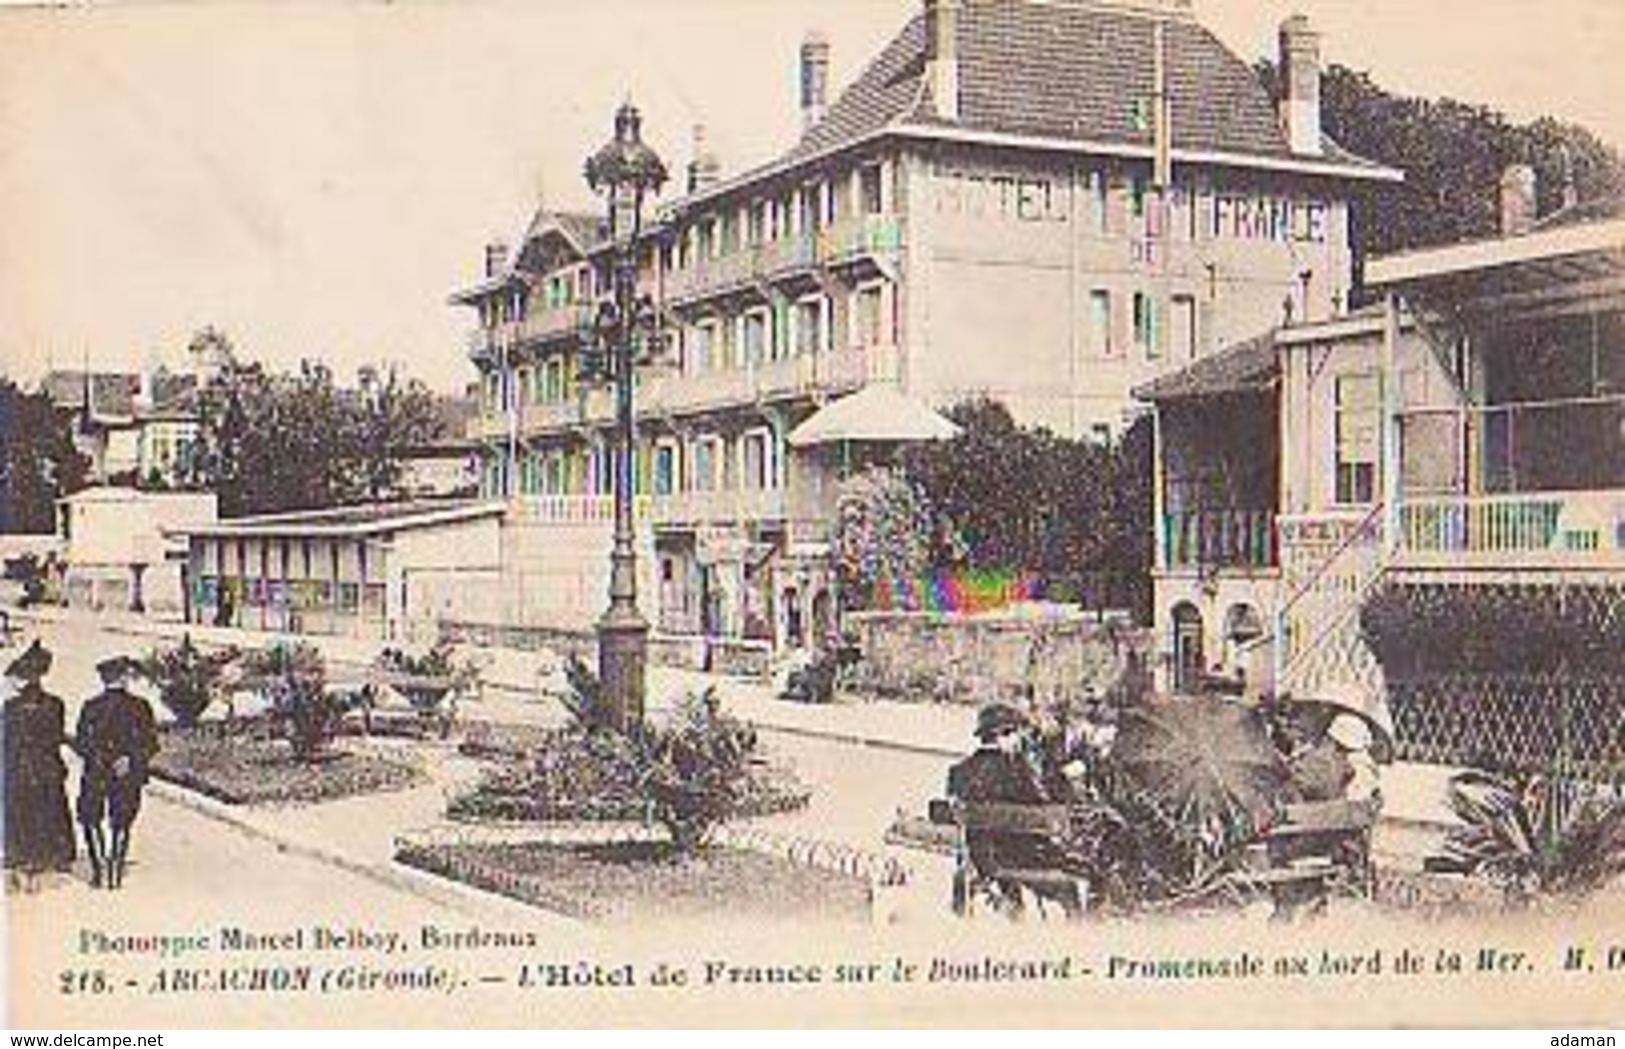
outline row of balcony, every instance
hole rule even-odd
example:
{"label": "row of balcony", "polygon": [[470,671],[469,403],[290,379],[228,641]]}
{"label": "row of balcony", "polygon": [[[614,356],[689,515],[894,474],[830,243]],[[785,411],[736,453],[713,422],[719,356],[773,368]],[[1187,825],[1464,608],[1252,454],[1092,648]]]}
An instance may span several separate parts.
{"label": "row of balcony", "polygon": [[[814,396],[836,396],[872,383],[896,378],[898,354],[896,346],[884,345],[798,355],[752,363],[740,367],[686,374],[673,369],[640,372],[635,399],[640,418],[672,416]],[[517,432],[526,436],[610,424],[614,413],[613,390],[604,386],[590,386],[566,402],[522,404],[518,409]],[[469,435],[475,439],[492,440],[508,436],[511,424],[506,412],[487,413],[471,421]]]}
{"label": "row of balcony", "polygon": [[900,221],[893,215],[873,214],[845,219],[814,231],[806,231],[723,254],[694,260],[690,265],[665,272],[662,289],[667,302],[689,301],[760,284],[768,284],[794,275],[810,273],[822,267],[838,266],[866,258],[894,256],[903,244]]}
{"label": "row of balcony", "polygon": [[[816,272],[819,268],[845,265],[858,260],[891,257],[899,251],[902,241],[901,225],[894,216],[877,214],[846,219],[814,231],[803,232],[716,256],[697,259],[689,265],[661,274],[661,299],[668,303],[683,303]],[[497,357],[516,348],[573,336],[592,324],[592,306],[574,302],[568,305],[535,309],[525,318],[469,332],[467,351],[472,358]]]}
{"label": "row of balcony", "polygon": [[[1493,495],[1404,496],[1399,504],[1392,547],[1395,566],[1421,568],[1562,568],[1619,567],[1625,564],[1625,488]],[[1289,523],[1269,510],[1220,510],[1164,514],[1161,538],[1164,568],[1176,570],[1221,569],[1239,571],[1271,568],[1278,564],[1282,546],[1324,547],[1303,530],[1307,520],[1324,518],[1327,524],[1346,525],[1346,512],[1296,516]]]}
{"label": "row of balcony", "polygon": [[[695,527],[753,522],[781,522],[788,516],[789,500],[785,488],[682,492],[658,495],[640,495],[634,501],[634,514],[637,522],[662,527]],[[512,512],[515,519],[526,523],[556,525],[611,525],[614,519],[614,500],[610,495],[546,495],[519,497],[513,504]]]}

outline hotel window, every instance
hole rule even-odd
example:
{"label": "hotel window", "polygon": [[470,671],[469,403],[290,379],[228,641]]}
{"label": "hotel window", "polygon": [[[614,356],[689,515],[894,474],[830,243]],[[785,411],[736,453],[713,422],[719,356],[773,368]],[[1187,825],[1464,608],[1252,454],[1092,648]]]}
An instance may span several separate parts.
{"label": "hotel window", "polygon": [[1130,187],[1130,213],[1132,218],[1143,225],[1148,211],[1148,187],[1144,176],[1135,176],[1132,180]]}
{"label": "hotel window", "polygon": [[887,341],[884,308],[884,286],[879,283],[857,289],[853,298],[853,325],[851,334],[854,346],[865,347],[882,345]]}
{"label": "hotel window", "polygon": [[823,207],[822,203],[823,191],[822,183],[813,182],[804,185],[801,192],[800,231],[805,234],[817,232],[823,224]]}
{"label": "hotel window", "polygon": [[733,254],[739,250],[739,229],[738,213],[734,210],[727,210],[720,216],[718,230],[718,254],[724,256]]}
{"label": "hotel window", "polygon": [[1110,291],[1105,289],[1093,289],[1089,297],[1088,336],[1090,349],[1100,356],[1111,356],[1115,351],[1112,334],[1112,303]]}
{"label": "hotel window", "polygon": [[769,203],[764,201],[753,202],[749,209],[747,217],[746,244],[751,247],[757,247],[766,242],[767,238]]}
{"label": "hotel window", "polygon": [[1337,504],[1370,504],[1375,499],[1376,467],[1378,447],[1378,380],[1376,374],[1338,375],[1334,385],[1334,424],[1335,460],[1334,499]]}
{"label": "hotel window", "polygon": [[769,434],[765,431],[755,431],[745,434],[741,440],[742,478],[742,488],[749,490],[765,490],[773,487],[773,476]]}
{"label": "hotel window", "polygon": [[800,301],[796,304],[794,316],[795,332],[795,347],[797,355],[808,355],[820,352],[825,349],[824,316],[824,301],[820,298],[813,298]]}
{"label": "hotel window", "polygon": [[1135,346],[1142,351],[1147,359],[1155,359],[1161,355],[1160,334],[1155,298],[1143,292],[1135,292],[1133,299],[1133,329]]}
{"label": "hotel window", "polygon": [[566,465],[563,455],[556,451],[548,453],[544,460],[542,484],[545,494],[552,495],[561,495],[566,493],[567,488],[566,479]]}
{"label": "hotel window", "polygon": [[696,230],[696,254],[699,260],[706,260],[715,257],[717,245],[717,221],[713,218],[708,218],[700,223]]}
{"label": "hotel window", "polygon": [[1108,182],[1102,171],[1089,172],[1088,179],[1090,216],[1089,221],[1090,228],[1098,234],[1105,235],[1109,230],[1109,207]]}
{"label": "hotel window", "polygon": [[669,443],[661,443],[656,446],[654,454],[653,483],[653,494],[658,495],[672,495],[677,489],[678,463],[676,446]]}
{"label": "hotel window", "polygon": [[1169,344],[1171,354],[1181,361],[1195,360],[1199,350],[1196,304],[1194,297],[1176,294],[1171,301]]}
{"label": "hotel window", "polygon": [[691,330],[687,356],[690,374],[698,374],[711,370],[713,366],[714,345],[716,332],[714,323],[708,321],[694,326]]}
{"label": "hotel window", "polygon": [[553,357],[546,362],[542,371],[544,380],[543,389],[543,398],[546,403],[554,404],[562,402],[566,397],[565,384],[565,372],[563,359],[559,357]]}
{"label": "hotel window", "polygon": [[741,322],[741,339],[744,357],[746,364],[752,366],[760,364],[767,359],[769,350],[769,315],[764,311],[753,311],[743,315]]}
{"label": "hotel window", "polygon": [[883,182],[883,168],[879,163],[863,165],[859,171],[859,189],[861,210],[864,215],[874,215],[884,213]]}
{"label": "hotel window", "polygon": [[717,489],[718,443],[715,438],[700,438],[694,446],[692,466],[692,489],[701,492],[713,491]]}

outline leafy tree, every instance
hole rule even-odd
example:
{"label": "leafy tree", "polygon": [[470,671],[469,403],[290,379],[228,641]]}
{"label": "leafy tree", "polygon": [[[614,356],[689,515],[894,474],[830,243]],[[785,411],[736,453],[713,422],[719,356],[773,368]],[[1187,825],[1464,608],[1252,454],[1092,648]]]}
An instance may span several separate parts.
{"label": "leafy tree", "polygon": [[431,393],[419,383],[402,379],[395,371],[362,370],[358,389],[339,388],[329,367],[308,360],[295,373],[271,374],[258,364],[231,364],[199,395],[200,443],[197,459],[200,469],[219,494],[223,516],[290,510],[313,509],[396,496],[406,452],[438,438],[440,425]]}
{"label": "leafy tree", "polygon": [[[1365,73],[1332,63],[1325,71],[1321,87],[1326,133],[1353,153],[1406,172],[1405,184],[1373,191],[1358,203],[1354,246],[1361,257],[1494,235],[1499,230],[1499,183],[1505,168],[1514,163],[1530,164],[1537,173],[1540,213],[1545,214],[1560,208],[1569,178],[1579,201],[1625,193],[1625,165],[1617,150],[1582,127],[1544,117],[1525,124],[1515,124],[1494,108],[1445,98],[1431,100],[1390,94]],[[1256,68],[1271,89],[1279,85],[1275,66],[1265,59]]]}
{"label": "leafy tree", "polygon": [[1022,428],[1003,405],[983,398],[957,405],[947,413],[961,428],[954,440],[913,447],[903,456],[903,473],[932,520],[930,558],[932,568],[1018,573],[1035,577],[1047,597],[1130,608],[1143,618],[1148,611],[1151,556],[1151,441],[1148,421],[1137,422],[1116,445],[1066,439],[1042,428]]}
{"label": "leafy tree", "polygon": [[56,411],[48,395],[42,392],[27,395],[9,380],[0,380],[0,533],[50,533],[56,531],[56,500],[83,488],[90,463],[74,446],[71,417]]}

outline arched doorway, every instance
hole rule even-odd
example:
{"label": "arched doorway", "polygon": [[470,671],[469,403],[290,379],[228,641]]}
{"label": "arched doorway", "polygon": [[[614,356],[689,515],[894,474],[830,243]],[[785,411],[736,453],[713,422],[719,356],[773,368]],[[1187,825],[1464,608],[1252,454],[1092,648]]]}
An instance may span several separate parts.
{"label": "arched doorway", "polygon": [[1172,608],[1173,644],[1173,691],[1188,694],[1198,691],[1205,669],[1203,645],[1203,623],[1200,611],[1190,602],[1181,602]]}

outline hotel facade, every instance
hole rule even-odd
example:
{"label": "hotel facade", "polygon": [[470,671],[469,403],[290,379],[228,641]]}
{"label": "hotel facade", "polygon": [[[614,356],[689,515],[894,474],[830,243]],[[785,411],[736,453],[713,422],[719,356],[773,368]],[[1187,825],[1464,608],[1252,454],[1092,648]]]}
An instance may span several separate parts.
{"label": "hotel facade", "polygon": [[[646,569],[645,608],[659,635],[708,637],[768,648],[816,641],[833,623],[837,601],[827,563],[839,478],[861,441],[798,448],[789,435],[828,403],[884,383],[936,409],[980,395],[1003,401],[1021,422],[1109,442],[1135,417],[1131,389],[1284,320],[1323,320],[1343,313],[1353,278],[1349,203],[1364,189],[1400,176],[1342,151],[1319,126],[1319,38],[1301,17],[1280,28],[1286,98],[1273,99],[1248,66],[1194,19],[1185,1],[929,0],[840,96],[827,101],[829,45],[813,34],[801,46],[802,137],[780,158],[727,178],[698,135],[684,193],[661,208],[639,250],[640,283],[658,305],[660,332],[639,372],[637,474]],[[515,245],[488,247],[484,280],[453,297],[479,318],[468,351],[481,376],[482,411],[471,430],[481,449],[483,495],[510,500],[510,571],[551,579],[600,571],[607,550],[611,401],[607,390],[579,382],[606,244],[596,217],[541,210]],[[553,596],[592,588],[534,586],[502,615],[543,626],[588,626],[601,607]]]}

